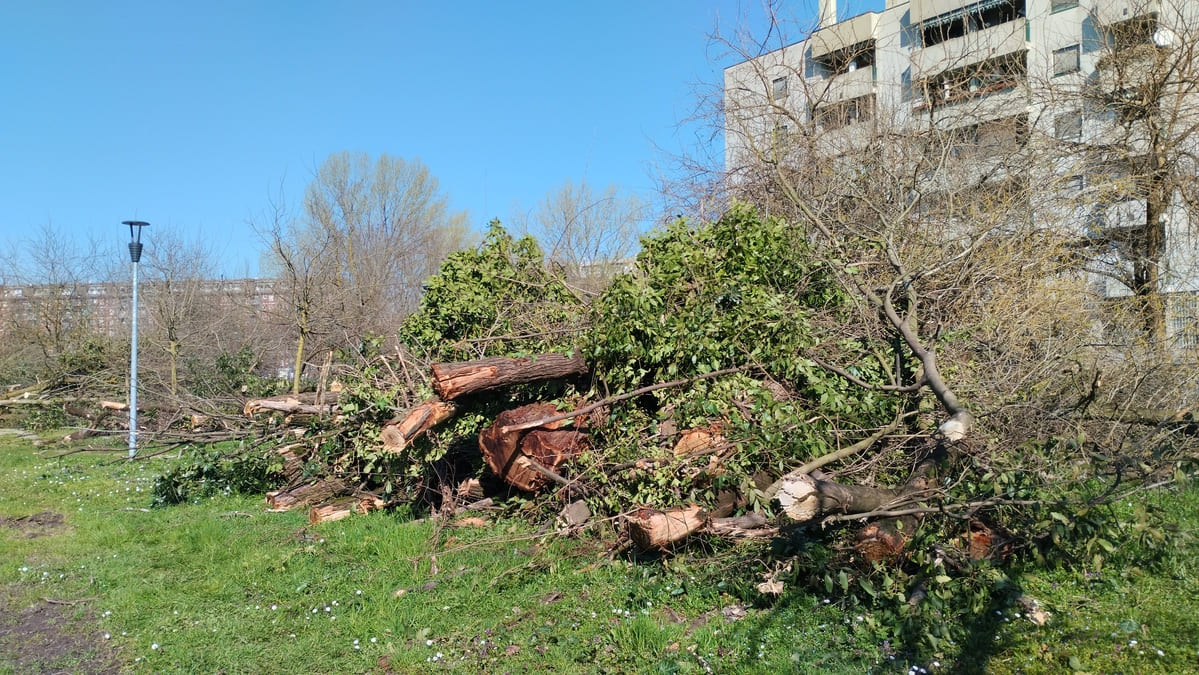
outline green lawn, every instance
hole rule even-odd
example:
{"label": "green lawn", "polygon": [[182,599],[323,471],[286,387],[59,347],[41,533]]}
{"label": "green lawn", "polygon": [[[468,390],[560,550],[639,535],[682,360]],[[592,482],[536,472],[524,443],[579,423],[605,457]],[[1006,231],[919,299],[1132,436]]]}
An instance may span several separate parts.
{"label": "green lawn", "polygon": [[[490,518],[487,527],[450,527],[383,512],[310,527],[303,513],[264,513],[261,497],[231,495],[176,507],[149,509],[152,482],[170,460],[120,461],[121,453],[82,453],[48,460],[26,441],[0,438],[0,599],[7,607],[0,625],[0,672],[88,671],[107,656],[134,672],[413,672],[431,670],[506,672],[853,672],[906,670],[903,659],[889,660],[861,614],[792,589],[772,604],[752,593],[756,572],[707,551],[635,562],[606,555],[610,529],[573,537],[541,536],[521,517]],[[1098,576],[1059,572],[1019,578],[1027,593],[1046,604],[1055,617],[1040,628],[1009,611],[985,628],[996,647],[972,661],[989,672],[1060,672],[1071,667],[1099,672],[1178,672],[1199,669],[1199,593],[1194,540],[1156,567],[1105,569]],[[75,637],[76,648],[36,660],[14,651],[14,624],[38,609],[59,613],[58,632]],[[1199,490],[1160,496],[1193,534],[1199,520]]]}

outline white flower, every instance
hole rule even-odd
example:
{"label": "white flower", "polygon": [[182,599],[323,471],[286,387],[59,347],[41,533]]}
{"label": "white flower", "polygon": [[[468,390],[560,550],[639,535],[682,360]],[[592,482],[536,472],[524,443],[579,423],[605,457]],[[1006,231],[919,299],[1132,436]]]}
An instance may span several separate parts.
{"label": "white flower", "polygon": [[157,650],[159,649],[159,645],[157,643],[153,643],[151,646],[152,651],[153,650]]}

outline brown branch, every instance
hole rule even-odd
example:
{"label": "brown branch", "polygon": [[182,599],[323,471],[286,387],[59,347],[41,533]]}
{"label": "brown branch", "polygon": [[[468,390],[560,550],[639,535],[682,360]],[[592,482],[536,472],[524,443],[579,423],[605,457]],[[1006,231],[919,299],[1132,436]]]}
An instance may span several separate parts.
{"label": "brown branch", "polygon": [[886,426],[881,428],[870,436],[854,444],[815,459],[789,472],[770,485],[763,493],[767,501],[771,500],[786,481],[802,474],[807,474],[828,464],[858,453],[868,449],[886,435],[892,433],[906,415],[902,413]]}
{"label": "brown branch", "polygon": [[623,394],[606,398],[597,402],[570,412],[563,413],[515,425],[505,426],[500,429],[501,433],[505,434],[546,425],[551,423],[570,419],[587,414],[599,408],[643,395],[658,390],[680,386],[725,375],[746,371],[756,367],[747,365],[714,371],[690,378],[675,380],[648,386]]}

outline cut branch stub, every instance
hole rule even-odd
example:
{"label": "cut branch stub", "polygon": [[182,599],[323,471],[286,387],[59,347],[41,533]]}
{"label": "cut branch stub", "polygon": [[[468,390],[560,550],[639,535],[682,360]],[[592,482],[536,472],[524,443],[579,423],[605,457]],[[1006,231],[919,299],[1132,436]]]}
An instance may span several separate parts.
{"label": "cut branch stub", "polygon": [[688,507],[671,509],[666,511],[650,508],[639,508],[626,518],[627,529],[631,540],[643,551],[664,550],[683,540],[703,527],[708,519],[700,506],[693,505]]}
{"label": "cut branch stub", "polygon": [[422,433],[447,420],[454,416],[458,409],[456,405],[436,399],[431,399],[420,404],[413,408],[404,416],[393,419],[384,424],[380,433],[384,451],[392,454],[400,452]]}
{"label": "cut branch stub", "polygon": [[788,516],[797,522],[807,522],[831,513],[863,513],[877,509],[890,502],[900,495],[900,490],[864,486],[844,485],[814,478],[808,474],[790,475],[779,487],[776,498]]}
{"label": "cut branch stub", "polygon": [[587,441],[587,436],[576,430],[559,430],[560,421],[530,430],[505,430],[507,426],[541,418],[554,413],[556,407],[547,403],[535,403],[500,413],[495,422],[480,433],[479,446],[486,462],[493,472],[511,485],[526,491],[537,491],[545,486],[557,468],[577,455]]}
{"label": "cut branch stub", "polygon": [[442,400],[449,401],[464,395],[519,384],[564,378],[584,374],[589,370],[585,361],[580,355],[566,356],[558,354],[543,354],[531,357],[513,358],[499,357],[466,362],[433,364],[431,368],[433,376],[433,387]]}

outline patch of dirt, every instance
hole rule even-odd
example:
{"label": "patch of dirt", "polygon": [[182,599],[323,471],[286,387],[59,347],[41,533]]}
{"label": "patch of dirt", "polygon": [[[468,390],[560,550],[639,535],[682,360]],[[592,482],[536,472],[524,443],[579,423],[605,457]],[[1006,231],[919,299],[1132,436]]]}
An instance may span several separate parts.
{"label": "patch of dirt", "polygon": [[95,626],[90,616],[78,617],[72,604],[56,604],[43,599],[38,599],[27,605],[18,600],[20,596],[13,587],[0,588],[0,671],[10,669],[14,672],[45,674],[69,672],[95,674],[119,673],[122,667],[115,650],[104,643],[103,634]]}
{"label": "patch of dirt", "polygon": [[0,527],[18,530],[25,538],[34,538],[56,534],[60,530],[65,527],[65,520],[63,514],[52,511],[43,511],[32,515],[17,517],[0,517]]}

